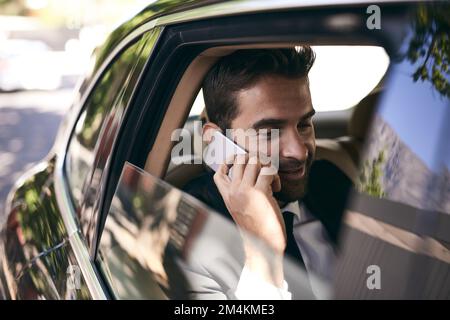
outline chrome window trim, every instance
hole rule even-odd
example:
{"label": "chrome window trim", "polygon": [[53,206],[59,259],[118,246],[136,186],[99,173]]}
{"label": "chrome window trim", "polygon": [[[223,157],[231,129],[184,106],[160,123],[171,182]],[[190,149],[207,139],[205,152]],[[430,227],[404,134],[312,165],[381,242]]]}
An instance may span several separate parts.
{"label": "chrome window trim", "polygon": [[68,184],[64,180],[64,171],[65,155],[71,136],[73,129],[86,101],[94,87],[105,70],[116,56],[135,39],[141,36],[146,32],[159,32],[155,45],[163,31],[163,27],[159,27],[155,28],[156,21],[154,20],[138,28],[123,39],[108,56],[97,71],[80,101],[77,103],[76,110],[72,113],[67,125],[66,130],[63,134],[61,143],[55,148],[56,160],[54,175],[55,192],[56,198],[67,232],[69,241],[87,286],[93,299],[98,300],[106,300],[107,296],[101,283],[95,268],[94,263],[89,254],[89,251],[81,235],[81,231],[78,227],[75,218],[76,214],[71,201]]}

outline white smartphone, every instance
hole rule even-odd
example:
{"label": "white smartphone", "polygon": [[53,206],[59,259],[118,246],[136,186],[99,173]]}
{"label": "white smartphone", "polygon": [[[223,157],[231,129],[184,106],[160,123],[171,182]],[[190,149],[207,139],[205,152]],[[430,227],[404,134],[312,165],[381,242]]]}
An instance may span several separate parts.
{"label": "white smartphone", "polygon": [[[203,158],[205,162],[209,167],[215,171],[217,171],[220,165],[226,162],[226,160],[230,158],[234,155],[243,154],[247,153],[243,148],[238,145],[219,131],[215,131],[213,135],[211,143],[209,144],[204,152]],[[230,176],[231,169],[229,174]]]}

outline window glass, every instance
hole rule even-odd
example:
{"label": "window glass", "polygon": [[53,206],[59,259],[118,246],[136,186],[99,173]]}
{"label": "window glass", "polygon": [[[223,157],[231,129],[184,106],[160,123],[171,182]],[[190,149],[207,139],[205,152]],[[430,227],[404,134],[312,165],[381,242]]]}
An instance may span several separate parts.
{"label": "window glass", "polygon": [[327,111],[336,111],[348,109],[354,106],[372,91],[382,79],[388,68],[390,59],[383,47],[371,46],[311,46],[316,54],[316,61],[311,69],[309,74],[311,95],[316,111],[320,112]]}
{"label": "window glass", "polygon": [[336,296],[340,298],[377,299],[446,299],[449,295],[450,246],[449,173],[450,128],[448,52],[444,46],[449,37],[439,31],[445,23],[448,6],[443,4],[419,5],[412,16],[414,20],[405,32],[405,36],[396,55],[388,79],[371,124],[363,154],[356,192],[352,195],[345,218],[345,226],[341,242],[343,247],[337,269]]}
{"label": "window glass", "polygon": [[139,54],[140,42],[136,42],[124,51],[117,60],[116,59],[103,75],[89,97],[77,122],[67,151],[65,168],[69,183],[72,196],[74,200],[76,207],[80,208],[82,198],[88,175],[92,168],[94,161],[96,144],[99,136],[103,130],[107,130],[110,124],[105,121],[110,110],[121,100],[124,90],[128,84],[129,76]]}
{"label": "window glass", "polygon": [[[212,204],[214,210],[178,189],[186,187],[193,180],[209,171],[190,160],[202,158],[204,144],[201,138],[201,126],[198,121],[204,108],[203,95],[201,90],[192,106],[188,119],[180,135],[189,142],[188,154],[175,155],[189,159],[189,165],[183,166],[172,157],[165,179],[169,184],[130,164],[125,165],[108,213],[100,241],[98,261],[115,297],[124,299],[137,298],[167,299],[174,298],[232,298],[243,269],[245,256],[241,234],[231,216],[219,210]],[[331,242],[329,236],[335,234],[351,182],[335,165],[321,163],[310,171],[315,190],[326,181],[330,187],[324,193],[324,198],[309,197],[309,202],[294,201],[298,206],[299,219],[310,219],[311,210],[336,214],[336,217],[324,217],[323,225],[317,218],[313,223],[298,223],[297,231],[304,227],[310,236],[300,240],[298,233],[295,241],[302,241],[303,263],[292,259],[290,255],[285,255],[284,273],[294,299],[311,298],[327,298],[331,296],[330,289],[335,242]],[[381,81],[390,59],[386,59],[385,69],[379,69],[364,88],[351,85],[350,77],[346,79],[347,87],[339,92],[341,98],[345,96],[343,100],[335,99],[336,105],[350,107],[366,96]],[[385,58],[386,52],[378,47],[338,46],[328,46],[319,48],[317,61],[324,61],[330,57],[326,50],[343,50],[342,56],[351,57],[350,51],[354,50],[355,54],[362,54],[365,49]],[[207,189],[204,200],[215,187],[204,181]],[[265,251],[269,257],[275,255],[268,246]],[[332,202],[325,200],[332,192],[334,197]],[[263,246],[260,239],[253,240]],[[321,79],[313,80],[320,85]],[[368,52],[366,57],[374,58]],[[327,78],[322,73],[319,78]],[[343,190],[337,190],[341,185]],[[321,248],[312,248],[316,245]]]}
{"label": "window glass", "polygon": [[[237,285],[244,263],[243,249],[240,240],[240,232],[235,225],[194,198],[131,164],[126,163],[113,199],[101,238],[99,252],[99,264],[116,299],[219,299],[230,298],[233,293],[226,285]],[[290,290],[297,293],[304,298],[313,298],[303,269],[292,261],[286,262],[289,275],[295,275],[295,281],[289,282]],[[267,257],[271,256],[271,250],[267,247]],[[256,245],[262,245],[257,239],[253,239]]]}
{"label": "window glass", "polygon": [[445,165],[443,155],[448,146],[442,136],[448,125],[448,113],[449,103],[448,98],[438,92],[434,86],[426,81],[415,81],[413,76],[419,66],[415,63],[411,63],[410,59],[405,59],[393,65],[392,76],[388,79],[386,92],[381,98],[380,105],[373,120],[364,155],[363,164],[359,184],[359,190],[375,197],[380,197],[407,204],[417,208],[434,210],[440,206],[440,194],[427,192],[431,185],[434,185]]}
{"label": "window glass", "polygon": [[[376,46],[346,46],[335,45],[331,46],[311,46],[316,54],[316,60],[309,73],[311,96],[316,112],[336,111],[348,109],[354,106],[372,91],[380,82],[387,72],[390,60],[384,48]],[[200,115],[204,107],[204,103],[202,89],[195,100],[189,115],[190,117]]]}
{"label": "window glass", "polygon": [[[317,111],[335,111],[352,107],[372,92],[381,96],[369,108],[363,107],[353,130],[365,133],[331,141],[322,147],[332,155],[314,161],[305,196],[287,205],[290,210],[296,210],[295,230],[291,232],[303,259],[303,265],[290,260],[283,265],[285,279],[294,298],[331,298],[330,285],[334,284],[335,296],[339,298],[392,297],[396,298],[417,297],[427,278],[423,277],[415,284],[421,266],[426,266],[432,277],[436,275],[424,261],[423,256],[448,264],[448,244],[422,238],[422,231],[433,237],[437,222],[422,214],[442,210],[442,187],[449,184],[440,177],[447,162],[442,150],[448,149],[442,138],[448,122],[448,101],[434,84],[414,78],[418,67],[404,54],[394,61],[387,83],[375,93],[373,89],[381,83],[389,64],[386,52],[381,47],[339,46],[314,46],[318,59],[310,78],[313,104]],[[211,173],[203,167],[191,171],[185,166],[170,165],[168,169],[182,173],[176,179],[165,177],[169,184],[130,164],[125,164],[100,240],[99,263],[115,298],[153,298],[157,299],[180,298],[232,298],[243,271],[245,255],[241,239],[247,235],[237,228],[220,197],[215,194],[214,179],[196,181],[206,203],[208,199],[214,210],[172,186],[184,187],[186,176],[191,179]],[[363,198],[353,198],[345,217],[345,226],[340,230],[342,213],[351,183],[350,178],[357,180],[357,189]],[[204,109],[201,91],[191,110],[185,129],[200,133],[192,124]],[[345,152],[363,155],[359,177],[353,177],[344,170],[353,161]],[[383,291],[373,291],[367,277],[378,270],[382,271]],[[430,280],[431,291],[446,288],[444,280],[434,287]],[[255,239],[266,251],[268,257],[274,257],[272,251]],[[195,155],[201,155],[201,149],[188,148]],[[365,140],[366,127],[371,124],[370,136]],[[443,280],[448,273],[444,267],[439,275]],[[335,253],[341,258],[336,269]],[[371,120],[372,108],[376,109],[375,117]],[[330,237],[337,234],[336,241],[330,241]],[[192,131],[185,134],[192,137]]]}

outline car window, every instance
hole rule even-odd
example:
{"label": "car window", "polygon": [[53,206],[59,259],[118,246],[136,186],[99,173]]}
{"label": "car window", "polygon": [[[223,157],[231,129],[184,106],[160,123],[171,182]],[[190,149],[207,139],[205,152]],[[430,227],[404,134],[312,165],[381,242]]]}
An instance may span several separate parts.
{"label": "car window", "polygon": [[[241,231],[231,222],[193,197],[179,190],[130,163],[125,163],[104,227],[99,248],[98,263],[115,299],[198,299],[206,296],[210,299],[227,298],[224,288],[220,288],[217,283],[233,281],[237,283],[240,275],[244,257],[240,237]],[[290,290],[299,293],[299,297],[307,299],[313,298],[304,269],[289,259],[286,263],[289,274],[295,275],[295,281],[290,282]],[[215,285],[204,266],[212,267],[216,272],[212,277],[217,281]],[[255,245],[262,245],[259,240],[254,238]],[[271,250],[267,247],[267,256],[272,255]],[[223,241],[217,241],[219,236]]]}
{"label": "car window", "polygon": [[88,182],[88,176],[92,169],[96,155],[96,148],[98,148],[98,139],[102,132],[109,129],[112,123],[113,118],[107,118],[111,110],[115,108],[122,102],[124,91],[129,83],[129,76],[138,57],[143,43],[137,41],[126,49],[120,55],[108,68],[103,74],[94,89],[90,94],[86,102],[73,131],[73,135],[70,141],[66,156],[65,169],[75,207],[78,213],[81,207],[83,198]]}
{"label": "car window", "polygon": [[[201,137],[201,115],[204,108],[203,94],[201,89],[193,103],[183,130],[179,132],[178,140],[190,141],[190,154],[172,154],[167,176],[164,181],[130,164],[125,165],[109,210],[101,236],[98,254],[98,262],[115,297],[123,299],[136,298],[166,299],[173,298],[197,298],[196,294],[210,294],[210,298],[228,298],[222,294],[225,288],[216,288],[209,293],[203,291],[195,285],[206,285],[201,281],[212,281],[202,270],[203,265],[213,265],[217,272],[213,277],[217,283],[233,281],[238,279],[243,263],[243,252],[239,232],[231,218],[217,212],[198,200],[178,189],[183,189],[186,177],[192,179],[203,172],[187,168],[193,156],[202,159],[203,145]],[[321,283],[322,279],[312,280],[306,276],[304,267],[293,261],[288,260],[286,277],[290,280],[290,290],[295,293],[296,300],[302,297],[313,298],[317,296],[328,297],[329,283]],[[366,96],[378,83],[386,70],[384,69],[369,86],[358,93],[355,103]],[[228,263],[231,269],[221,266],[218,262],[218,256],[232,254]],[[387,54],[379,47],[372,47],[382,57]],[[186,166],[179,165],[180,160],[187,159]],[[345,201],[347,190],[342,190],[343,197]],[[354,90],[347,90],[349,95],[354,95]],[[228,239],[229,243],[220,243],[224,238]],[[236,252],[230,252],[228,248],[235,248]],[[355,47],[355,53],[359,52],[360,48]],[[267,249],[268,256],[274,253]],[[328,50],[332,50],[333,46],[327,46]],[[343,46],[335,46],[339,51]],[[311,281],[315,282],[311,289]],[[218,244],[212,249],[212,244]],[[324,53],[319,52],[318,57]]]}
{"label": "car window", "polygon": [[[348,109],[353,107],[373,90],[381,81],[385,75],[388,69],[390,61],[389,57],[383,47],[375,46],[355,46],[332,45],[328,46],[311,46],[316,54],[316,60],[309,73],[311,96],[314,103],[314,108],[318,112],[338,111]],[[203,92],[201,89],[194,102],[189,115],[190,117],[199,116],[204,109]]]}
{"label": "car window", "polygon": [[[315,53],[315,61],[308,75],[312,100],[314,108],[318,114],[315,118],[315,132],[316,138],[327,138],[342,137],[350,135],[347,128],[354,125],[350,125],[351,108],[356,109],[361,101],[375,91],[382,87],[390,62],[390,58],[383,47],[371,45],[362,46],[330,45],[316,45],[311,46]],[[201,158],[205,145],[202,141],[202,125],[206,118],[203,89],[200,89],[193,103],[182,131],[172,137],[177,141],[190,141],[191,147],[188,154],[181,153],[171,157],[168,170],[169,173],[176,167],[175,163],[186,162]],[[335,64],[337,58],[341,63]],[[362,124],[357,127],[363,127],[367,124]],[[352,156],[356,161],[357,156]],[[323,115],[325,119],[319,117]]]}
{"label": "car window", "polygon": [[419,83],[412,81],[411,75],[414,69],[408,60],[396,65],[392,76],[387,84],[388,90],[382,98],[381,104],[372,122],[371,131],[365,153],[359,186],[359,190],[371,196],[392,200],[425,210],[432,210],[440,207],[440,194],[427,194],[427,190],[440,175],[443,169],[443,151],[447,149],[446,144],[441,138],[447,124],[448,101],[439,94],[428,83]]}
{"label": "car window", "polygon": [[[448,205],[450,196],[449,181],[449,133],[450,113],[448,97],[448,83],[445,79],[446,69],[441,67],[440,55],[445,50],[438,45],[434,49],[424,39],[433,35],[437,40],[440,34],[434,34],[434,24],[440,23],[432,18],[422,21],[420,17],[427,16],[427,7],[421,7],[417,15],[419,20],[412,24],[415,28],[408,31],[386,84],[385,92],[373,118],[361,164],[357,188],[350,201],[346,218],[346,227],[343,233],[343,250],[337,273],[336,294],[338,298],[348,298],[443,299],[448,298],[450,285],[448,275],[450,268],[450,209]],[[425,57],[430,50],[434,52],[430,60]]]}
{"label": "car window", "polygon": [[[378,99],[361,107],[363,115],[354,116],[348,137],[332,140],[322,148],[329,152],[327,162],[340,169],[337,176],[345,182],[345,187],[357,183],[348,202],[348,188],[340,188],[327,170],[315,176],[316,186],[330,191],[330,198],[337,196],[340,202],[335,209],[325,197],[312,204],[341,213],[342,203],[347,207],[344,226],[340,229],[337,249],[329,242],[319,247],[321,241],[314,242],[320,249],[306,245],[304,252],[312,252],[305,264],[308,270],[296,263],[288,265],[285,273],[289,288],[295,292],[294,299],[340,297],[360,298],[369,297],[414,297],[424,287],[424,277],[416,287],[414,280],[423,266],[431,272],[430,278],[437,275],[433,270],[443,268],[438,285],[433,286],[433,281],[428,281],[429,289],[444,295],[449,293],[442,288],[448,288],[445,276],[448,246],[438,235],[436,218],[447,215],[435,215],[440,209],[432,205],[433,198],[443,199],[442,183],[436,184],[437,175],[429,176],[420,188],[422,202],[418,208],[412,193],[404,192],[400,197],[392,197],[385,192],[384,183],[409,164],[407,159],[399,163],[399,157],[394,155],[390,169],[384,168],[385,155],[377,146],[387,141],[387,149],[393,150],[400,145],[377,130],[378,118],[387,115],[388,110],[396,108],[400,104],[407,106],[415,104],[422,108],[437,106],[440,110],[447,100],[434,100],[436,92],[430,83],[414,81],[415,67],[401,68],[401,61],[406,60],[405,55],[397,57],[390,53],[394,63],[385,83],[384,78],[390,60],[382,47],[373,47],[385,63],[372,70],[375,80],[360,80],[371,85],[361,90],[356,80],[366,75],[361,64],[350,82],[342,84],[339,76],[333,80],[340,89],[339,95],[345,92],[344,100],[334,99],[328,100],[336,102],[330,110],[342,110],[374,95]],[[170,163],[164,180],[128,163],[124,167],[106,219],[100,241],[98,261],[115,298],[195,298],[207,296],[211,299],[232,297],[243,268],[243,254],[241,236],[229,214],[214,210],[181,191],[188,182],[208,171],[202,164],[189,161],[185,163]],[[202,92],[200,91],[181,132],[175,139],[181,135],[192,138],[188,155],[202,156],[202,142],[199,149],[195,147],[195,135],[201,134],[201,125],[195,125],[194,121],[199,119],[203,109]],[[299,225],[308,226],[314,240],[322,240],[331,234],[325,224],[327,217],[310,216]],[[426,139],[430,145],[433,164],[444,156],[437,153],[444,143],[433,144],[437,139],[441,141],[442,133],[433,134],[425,130]],[[425,100],[414,97],[408,100],[404,86],[412,84],[434,94],[425,94]],[[196,185],[207,199],[215,191],[213,179],[202,179]],[[382,269],[383,295],[377,295],[378,282],[370,283],[370,273]],[[397,116],[397,120],[408,124],[425,117],[403,109],[407,117]],[[448,112],[445,117],[432,124],[440,132],[448,118]],[[359,175],[354,177],[344,169],[349,162]],[[430,257],[431,251],[431,257],[444,265],[425,263],[422,256]],[[299,215],[308,216],[308,208],[314,207],[301,204]],[[372,57],[370,52],[362,50],[357,58]],[[347,154],[354,152],[362,158],[360,163]],[[413,176],[417,173],[412,166],[405,175]],[[353,57],[343,47],[342,56]],[[316,99],[327,90],[316,90]],[[318,73],[317,84],[326,75]],[[317,228],[319,218],[324,222],[322,228]],[[334,254],[338,254],[338,266],[335,265]],[[326,254],[324,260],[319,253],[322,249]],[[218,201],[216,207],[226,206]],[[316,269],[311,261],[317,259]],[[171,135],[164,131],[164,138]],[[267,248],[268,257],[273,253]],[[373,109],[377,112],[372,120]],[[333,224],[336,217],[332,215]]]}

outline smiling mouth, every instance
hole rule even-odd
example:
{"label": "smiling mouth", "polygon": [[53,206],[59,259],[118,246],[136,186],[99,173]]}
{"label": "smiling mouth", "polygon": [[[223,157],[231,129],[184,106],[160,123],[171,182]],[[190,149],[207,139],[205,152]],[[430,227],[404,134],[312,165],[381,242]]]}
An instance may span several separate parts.
{"label": "smiling mouth", "polygon": [[301,167],[291,169],[283,170],[279,170],[279,174],[283,176],[290,176],[294,177],[301,178],[305,175],[305,166],[301,166]]}

